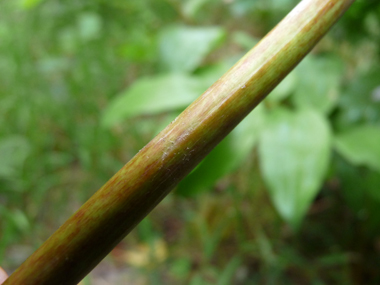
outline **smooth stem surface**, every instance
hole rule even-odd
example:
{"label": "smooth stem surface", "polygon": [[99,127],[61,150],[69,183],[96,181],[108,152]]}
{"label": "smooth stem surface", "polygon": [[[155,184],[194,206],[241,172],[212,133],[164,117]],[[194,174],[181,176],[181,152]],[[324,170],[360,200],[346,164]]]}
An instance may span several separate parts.
{"label": "smooth stem surface", "polygon": [[292,12],[234,66],[135,156],[97,192],[31,256],[14,272],[4,284],[10,285],[45,284],[76,284],[98,264],[172,189],[184,177],[284,78],[313,47],[355,0],[303,0]]}

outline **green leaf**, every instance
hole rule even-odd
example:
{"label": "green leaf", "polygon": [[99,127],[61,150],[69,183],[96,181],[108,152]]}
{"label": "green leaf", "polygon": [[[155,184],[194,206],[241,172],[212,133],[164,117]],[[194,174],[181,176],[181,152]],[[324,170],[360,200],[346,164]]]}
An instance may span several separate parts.
{"label": "green leaf", "polygon": [[349,129],[353,124],[376,123],[380,122],[380,80],[379,82],[380,74],[380,68],[377,67],[370,71],[360,75],[357,75],[350,83],[342,95],[339,101],[340,112],[338,114],[338,125],[339,129],[344,130]]}
{"label": "green leaf", "polygon": [[334,140],[335,146],[338,152],[352,163],[358,165],[365,165],[375,170],[380,171],[380,128],[376,126],[367,125],[363,125],[337,135]]}
{"label": "green leaf", "polygon": [[99,37],[102,26],[102,20],[97,14],[88,12],[87,13],[83,13],[79,16],[78,21],[78,29],[79,35],[82,40],[87,41],[95,39]]}
{"label": "green leaf", "polygon": [[13,225],[17,230],[21,232],[28,233],[28,231],[30,228],[30,223],[25,213],[18,209],[15,210],[9,213],[10,219]]}
{"label": "green leaf", "polygon": [[258,43],[260,39],[258,38],[253,37],[249,34],[243,31],[236,31],[238,32],[234,32],[232,36],[234,42],[247,51],[251,49]]}
{"label": "green leaf", "polygon": [[271,8],[271,9],[276,10],[289,11],[297,2],[298,1],[290,0],[273,0],[270,2]]}
{"label": "green leaf", "polygon": [[280,102],[290,95],[295,89],[297,85],[298,81],[298,75],[293,71],[282,81],[280,83],[269,95],[265,100],[271,103],[276,103]]}
{"label": "green leaf", "polygon": [[30,146],[27,140],[20,136],[11,136],[0,140],[0,162],[1,160],[0,167],[0,177],[10,177],[15,176],[22,166],[30,151]]}
{"label": "green leaf", "polygon": [[310,109],[306,109],[296,112],[292,112],[282,109],[278,109],[271,114],[267,127],[260,138],[259,149],[259,154],[263,176],[269,190],[270,195],[275,207],[283,218],[296,230],[297,230],[311,203],[318,192],[325,176],[329,161],[330,147],[330,133],[328,124],[320,114]]}
{"label": "green leaf", "polygon": [[230,261],[221,273],[218,279],[217,285],[224,285],[233,284],[233,278],[235,274],[241,263],[241,259],[239,257],[235,256],[235,257],[230,260]]}
{"label": "green leaf", "polygon": [[191,260],[188,258],[180,258],[174,260],[169,270],[171,274],[179,278],[183,278],[187,276],[191,270]]}
{"label": "green leaf", "polygon": [[126,38],[125,43],[121,46],[119,50],[121,55],[125,58],[131,60],[135,62],[140,62],[152,60],[156,60],[158,51],[157,50],[156,37],[152,36],[149,32],[144,29],[137,29],[130,32]]}
{"label": "green leaf", "polygon": [[337,103],[338,100],[340,79],[342,75],[342,70],[341,62],[336,58],[322,57],[308,56],[303,60],[295,70],[299,79],[296,88],[294,95],[292,97],[294,104],[299,107],[311,107],[322,112],[326,113],[330,112]]}
{"label": "green leaf", "polygon": [[41,2],[44,0],[20,0],[19,3],[20,7],[24,9],[31,9],[35,7]]}
{"label": "green leaf", "polygon": [[183,26],[170,26],[162,31],[159,42],[161,58],[162,63],[167,70],[177,72],[192,72],[199,66],[207,55],[222,42],[225,37],[225,33],[224,30],[218,27],[196,27],[198,28]]}
{"label": "green leaf", "polygon": [[153,135],[155,136],[157,135],[173,121],[180,115],[182,110],[180,111],[175,111],[165,114],[165,116],[162,116],[161,121],[159,121],[155,120],[154,129]]}
{"label": "green leaf", "polygon": [[195,77],[181,74],[169,74],[165,75],[160,75],[139,79],[135,83],[113,100],[105,110],[102,119],[102,126],[109,127],[125,119],[139,115],[151,115],[183,108],[187,106],[203,93],[207,87],[203,81]]}
{"label": "green leaf", "polygon": [[195,74],[199,80],[200,80],[208,87],[215,83],[218,79],[230,69],[241,57],[242,56],[239,56],[235,57],[229,57],[214,64],[203,67],[196,71]]}
{"label": "green leaf", "polygon": [[253,111],[213,150],[211,152],[195,170],[188,175],[178,186],[176,193],[185,196],[193,196],[208,189],[219,179],[235,170],[247,157],[252,150],[258,140],[259,134],[264,121],[264,108],[260,105]]}
{"label": "green leaf", "polygon": [[342,159],[337,159],[335,163],[335,168],[338,175],[341,186],[341,192],[346,202],[351,209],[361,221],[364,226],[367,235],[378,234],[379,232],[380,218],[380,177],[379,172],[373,171],[367,168],[356,167],[348,163]]}
{"label": "green leaf", "polygon": [[182,6],[182,10],[184,15],[189,18],[195,18],[198,13],[202,8],[209,0],[187,0]]}

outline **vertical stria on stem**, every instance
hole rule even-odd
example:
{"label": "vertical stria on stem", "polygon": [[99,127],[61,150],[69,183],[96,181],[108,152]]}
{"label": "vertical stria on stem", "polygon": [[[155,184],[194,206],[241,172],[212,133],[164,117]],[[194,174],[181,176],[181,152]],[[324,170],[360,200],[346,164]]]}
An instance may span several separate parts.
{"label": "vertical stria on stem", "polygon": [[171,190],[185,176],[268,94],[302,59],[355,0],[303,0],[264,38],[223,76],[215,83],[121,169],[72,216],[33,254],[12,274],[4,284],[8,285],[49,284],[76,284],[98,264]]}

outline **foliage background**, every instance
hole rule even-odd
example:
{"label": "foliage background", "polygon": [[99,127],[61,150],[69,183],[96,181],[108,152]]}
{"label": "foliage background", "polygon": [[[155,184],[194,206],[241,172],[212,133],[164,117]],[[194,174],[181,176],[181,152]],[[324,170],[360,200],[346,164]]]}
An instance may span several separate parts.
{"label": "foliage background", "polygon": [[[82,283],[89,284],[198,284],[379,284],[378,265],[380,261],[380,67],[379,63],[380,25],[380,3],[358,0],[342,19],[291,75],[187,178]],[[0,4],[0,261],[10,273],[87,199],[145,144],[221,75],[291,10],[298,0],[168,0],[164,1],[146,0],[79,1],[4,0]]]}

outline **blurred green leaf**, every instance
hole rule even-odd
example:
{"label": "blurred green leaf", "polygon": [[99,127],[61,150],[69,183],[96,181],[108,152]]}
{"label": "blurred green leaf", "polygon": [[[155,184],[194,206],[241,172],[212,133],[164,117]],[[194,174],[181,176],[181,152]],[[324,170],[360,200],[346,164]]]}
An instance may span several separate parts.
{"label": "blurred green leaf", "polygon": [[17,174],[28,155],[30,151],[30,146],[27,140],[20,136],[10,136],[0,140],[0,162],[1,160],[0,167],[0,177],[11,177]]}
{"label": "blurred green leaf", "polygon": [[207,55],[223,41],[225,37],[225,33],[223,29],[218,27],[200,27],[176,26],[171,26],[161,31],[159,43],[160,48],[161,60],[167,70],[177,72],[192,72],[199,66]]}
{"label": "blurred green leaf", "polygon": [[253,48],[259,41],[260,39],[253,37],[247,33],[243,31],[238,31],[234,33],[233,34],[233,41],[241,47],[248,51],[249,50]]}
{"label": "blurred green leaf", "polygon": [[366,17],[364,21],[365,27],[369,35],[371,35],[374,37],[379,37],[380,35],[380,24],[377,13],[375,12],[370,12]]}
{"label": "blurred green leaf", "polygon": [[285,77],[285,78],[269,95],[266,99],[268,102],[273,103],[278,103],[285,99],[287,97],[294,91],[296,87],[298,82],[298,78],[297,74],[293,71]]}
{"label": "blurred green leaf", "polygon": [[29,232],[31,228],[31,225],[26,214],[22,211],[18,209],[11,210],[4,207],[0,204],[0,221],[1,219],[0,228],[0,262],[4,261],[3,260],[4,254],[11,243],[16,241],[19,238],[20,234],[25,234]]}
{"label": "blurred green leaf", "polygon": [[39,3],[43,1],[44,0],[18,0],[20,1],[19,4],[20,2],[20,7],[24,9],[29,9],[33,8],[39,4]]}
{"label": "blurred green leaf", "polygon": [[175,260],[174,259],[173,263],[170,268],[170,273],[179,278],[183,277],[188,275],[191,269],[191,260],[188,258],[180,258]]}
{"label": "blurred green leaf", "polygon": [[162,117],[161,119],[163,120],[159,121],[155,120],[154,129],[153,135],[155,136],[157,135],[173,121],[181,114],[182,110],[180,111],[175,111],[165,114],[165,116],[160,116]]}
{"label": "blurred green leaf", "polygon": [[334,57],[324,57],[308,56],[296,67],[295,71],[299,79],[297,83],[295,92],[292,99],[296,106],[301,107],[310,107],[328,114],[337,103],[340,90],[339,91],[340,82],[343,72],[342,64],[338,58]]}
{"label": "blurred green leaf", "polygon": [[88,13],[83,13],[79,16],[78,21],[78,29],[79,35],[81,39],[87,41],[95,39],[99,37],[102,26],[102,21],[98,14],[86,12]]}
{"label": "blurred green leaf", "polygon": [[294,0],[274,0],[270,1],[270,2],[272,6],[272,9],[279,10],[288,11],[298,2]]}
{"label": "blurred green leaf", "polygon": [[130,87],[113,100],[105,110],[102,119],[103,126],[109,127],[124,120],[133,116],[142,115],[151,115],[183,108],[187,106],[203,93],[208,86],[205,86],[204,82],[193,76],[178,74],[168,74],[143,78],[138,80]]}
{"label": "blurred green leaf", "polygon": [[182,6],[182,10],[184,14],[185,15],[189,18],[194,18],[201,9],[209,0],[187,0]]}
{"label": "blurred green leaf", "polygon": [[380,128],[376,126],[367,125],[363,125],[337,135],[334,140],[335,146],[338,152],[352,163],[358,165],[365,165],[380,172]]}
{"label": "blurred green leaf", "polygon": [[18,231],[27,233],[30,228],[30,223],[25,213],[18,209],[8,212],[8,214],[13,225]]}
{"label": "blurred green leaf", "polygon": [[340,111],[337,120],[339,129],[343,130],[351,128],[353,124],[362,123],[376,123],[380,122],[380,70],[377,65],[373,70],[358,75],[351,81],[339,100]]}
{"label": "blurred green leaf", "polygon": [[256,1],[248,0],[240,0],[236,1],[231,1],[231,4],[230,4],[232,12],[235,16],[241,17],[245,15],[250,15],[254,14],[257,18],[259,16],[268,21],[268,18],[272,17],[276,18],[284,16],[286,12],[293,8],[297,2],[297,0],[273,0],[269,1],[265,0],[254,0]]}
{"label": "blurred green leaf", "polygon": [[242,261],[241,260],[239,257],[235,257],[230,260],[230,261],[221,273],[221,274],[218,279],[217,285],[226,285],[233,284],[233,278],[236,272]]}
{"label": "blurred green leaf", "polygon": [[236,59],[235,57],[230,57],[224,60],[222,60],[214,64],[206,66],[202,68],[195,73],[198,77],[201,81],[202,80],[207,87],[209,87],[214,83],[225,73],[236,63],[239,58],[240,60],[240,56],[239,55]]}
{"label": "blurred green leaf", "polygon": [[257,142],[261,129],[264,123],[264,109],[260,104],[213,150],[211,152],[195,170],[183,180],[179,183],[176,193],[186,196],[192,196],[210,188],[218,179],[235,170],[248,156]]}
{"label": "blurred green leaf", "polygon": [[120,48],[120,54],[124,57],[135,62],[140,62],[157,59],[157,49],[156,38],[147,31],[142,29],[136,29],[138,30],[131,31],[126,39],[124,44]]}
{"label": "blurred green leaf", "polygon": [[278,109],[273,112],[268,120],[269,122],[261,137],[259,145],[259,153],[262,171],[264,179],[269,189],[270,195],[276,208],[280,214],[294,229],[298,228],[310,205],[317,193],[323,181],[329,163],[330,145],[330,133],[328,124],[323,117],[317,112],[310,109],[305,109],[294,113],[284,109]]}
{"label": "blurred green leaf", "polygon": [[260,4],[259,1],[243,0],[239,0],[241,1],[232,1],[230,9],[234,16],[240,17],[247,14],[247,13],[251,13],[256,10],[257,6],[261,5]]}

